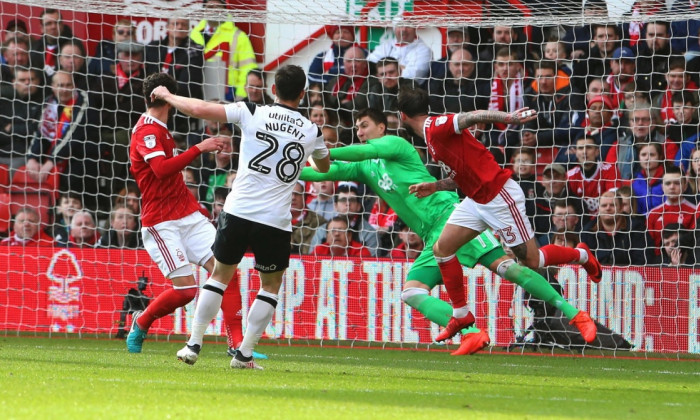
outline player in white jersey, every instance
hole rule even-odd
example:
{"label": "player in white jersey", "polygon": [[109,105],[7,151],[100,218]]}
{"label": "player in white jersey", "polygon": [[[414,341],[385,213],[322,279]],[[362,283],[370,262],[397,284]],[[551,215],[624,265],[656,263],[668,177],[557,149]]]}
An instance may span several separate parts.
{"label": "player in white jersey", "polygon": [[152,93],[153,99],[162,99],[185,114],[202,119],[238,124],[242,130],[238,173],[219,219],[215,242],[212,248],[215,259],[214,270],[202,289],[195,311],[191,335],[185,347],[176,353],[179,360],[194,365],[201,349],[204,331],[219,310],[223,294],[246,250],[250,247],[256,259],[255,268],[259,271],[262,285],[248,313],[247,326],[243,341],[231,363],[231,367],[262,369],[253,361],[252,352],[271,319],[276,307],[283,274],[289,263],[291,235],[291,200],[293,188],[310,155],[320,172],[327,172],[330,166],[329,152],[325,145],[320,128],[301,115],[297,109],[304,94],[306,76],[300,66],[286,65],[277,70],[271,92],[277,97],[273,105],[259,107],[253,104],[240,102],[224,105],[173,95],[166,89],[156,88]]}

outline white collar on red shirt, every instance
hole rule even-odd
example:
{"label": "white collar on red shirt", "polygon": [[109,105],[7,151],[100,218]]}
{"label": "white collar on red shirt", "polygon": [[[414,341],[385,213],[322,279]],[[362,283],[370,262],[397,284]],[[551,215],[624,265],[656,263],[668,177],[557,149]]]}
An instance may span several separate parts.
{"label": "white collar on red shirt", "polygon": [[149,119],[157,123],[163,127],[167,129],[167,124],[161,121],[153,116],[146,113],[144,113],[143,116],[147,119]]}

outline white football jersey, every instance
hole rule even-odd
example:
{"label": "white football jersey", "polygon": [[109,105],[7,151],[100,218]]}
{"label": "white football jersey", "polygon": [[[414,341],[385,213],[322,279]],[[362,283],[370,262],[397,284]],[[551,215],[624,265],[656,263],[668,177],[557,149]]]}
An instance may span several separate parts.
{"label": "white football jersey", "polygon": [[244,102],[236,102],[225,105],[228,122],[236,124],[241,128],[242,136],[240,145],[239,168],[230,193],[225,202],[223,210],[232,215],[288,231],[292,230],[290,209],[293,189],[310,155],[318,159],[326,157],[329,153],[319,127],[304,117],[296,110],[281,104],[275,104],[268,106],[258,106]]}

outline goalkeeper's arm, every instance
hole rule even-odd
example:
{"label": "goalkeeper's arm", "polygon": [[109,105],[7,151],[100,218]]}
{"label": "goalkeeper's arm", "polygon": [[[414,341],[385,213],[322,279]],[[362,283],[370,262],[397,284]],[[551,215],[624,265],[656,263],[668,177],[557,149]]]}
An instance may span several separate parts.
{"label": "goalkeeper's arm", "polygon": [[[354,164],[343,162],[332,162],[328,171],[324,173],[318,172],[310,167],[306,167],[301,171],[300,179],[306,181],[330,181],[353,180],[357,180],[358,176],[356,168]],[[332,151],[337,149],[332,149]]]}

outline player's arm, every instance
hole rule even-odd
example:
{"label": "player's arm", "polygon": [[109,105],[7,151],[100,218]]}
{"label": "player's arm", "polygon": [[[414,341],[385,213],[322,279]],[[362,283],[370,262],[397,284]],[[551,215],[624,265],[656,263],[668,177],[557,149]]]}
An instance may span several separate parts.
{"label": "player's arm", "polygon": [[478,123],[484,123],[488,124],[495,123],[500,123],[518,125],[537,119],[537,112],[526,107],[510,113],[492,110],[479,110],[460,113],[456,116],[458,129],[460,132]]}
{"label": "player's arm", "polygon": [[428,182],[416,184],[409,186],[409,193],[414,194],[418,198],[424,198],[438,191],[453,191],[458,189],[458,185],[454,180],[450,178],[440,180],[433,182]]}
{"label": "player's arm", "polygon": [[373,144],[368,144],[354,145],[331,149],[330,153],[331,159],[354,162],[372,159],[392,159],[402,152],[400,145],[407,144],[406,141],[400,138],[398,143],[393,140],[389,135],[373,141]]}
{"label": "player's arm", "polygon": [[332,181],[353,180],[357,180],[357,172],[354,164],[343,162],[333,162],[329,164],[329,169],[327,172],[323,173],[318,172],[311,167],[307,167],[303,168],[300,177],[301,180],[314,182],[319,181]]}
{"label": "player's arm", "polygon": [[223,122],[227,122],[227,116],[224,105],[215,103],[208,102],[194,98],[188,98],[170,93],[166,87],[162,86],[158,86],[151,92],[151,100],[161,99],[167,102],[181,112],[190,116],[202,119]]}
{"label": "player's arm", "polygon": [[209,152],[219,152],[223,149],[224,142],[223,138],[217,137],[212,137],[206,139],[200,143],[191,147],[185,152],[171,158],[167,158],[162,154],[157,155],[147,160],[153,172],[158,179],[163,179],[171,176],[181,171],[198,156],[202,153]]}

